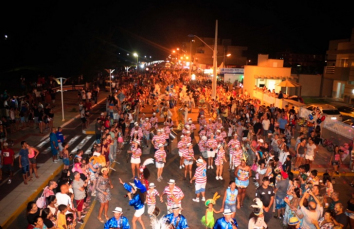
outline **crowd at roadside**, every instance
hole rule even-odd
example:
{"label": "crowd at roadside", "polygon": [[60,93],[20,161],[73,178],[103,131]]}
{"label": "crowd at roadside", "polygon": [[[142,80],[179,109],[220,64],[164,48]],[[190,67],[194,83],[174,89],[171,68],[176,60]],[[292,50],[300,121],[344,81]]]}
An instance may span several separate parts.
{"label": "crowd at roadside", "polygon": [[[69,153],[56,128],[51,128],[50,140],[54,163],[61,157],[65,166],[59,181],[50,181],[40,197],[36,201],[28,203],[27,218],[30,228],[74,228],[77,223],[82,224],[93,196],[101,203],[97,218],[104,228],[130,228],[130,224],[136,229],[136,221],[145,229],[142,217],[156,218],[154,212],[159,200],[163,203],[165,194],[167,198],[167,207],[163,217],[168,225],[172,225],[176,228],[188,228],[188,216],[183,215],[182,201],[186,191],[177,186],[176,181],[163,174],[166,163],[172,128],[179,127],[178,146],[180,169],[186,182],[195,183],[195,197],[191,200],[206,206],[205,212],[201,212],[201,227],[212,228],[238,228],[237,217],[237,208],[249,212],[249,206],[243,206],[245,198],[251,198],[255,200],[251,208],[248,228],[268,228],[267,224],[272,220],[277,220],[287,228],[354,228],[354,195],[345,204],[339,201],[340,190],[335,190],[331,180],[332,170],[335,174],[350,150],[349,148],[336,149],[331,161],[333,167],[321,177],[311,166],[316,159],[319,144],[321,144],[321,130],[319,125],[305,130],[297,127],[298,115],[293,107],[280,108],[262,105],[259,100],[252,98],[240,88],[231,88],[221,84],[217,88],[216,98],[211,98],[211,85],[205,81],[195,84],[181,72],[169,72],[159,70],[150,75],[135,75],[127,81],[119,81],[115,84],[111,95],[107,98],[106,109],[96,121],[96,143],[92,150],[92,156],[86,157],[81,150]],[[109,173],[114,162],[126,159],[115,154],[120,151],[130,160],[133,183],[120,181],[123,187],[113,187]],[[130,205],[136,209],[133,218],[129,221],[123,214],[123,208],[114,207],[114,216],[110,218],[109,213],[112,188],[125,188]],[[227,189],[218,191],[222,200],[221,209],[214,209],[219,195],[207,192],[208,180],[213,179],[222,182],[224,178],[224,167],[228,167],[232,178]],[[154,163],[157,173],[157,183],[168,179],[168,185],[161,191],[155,189],[155,184],[149,181],[151,168],[146,166]],[[26,155],[37,153],[23,141],[19,159],[27,180]],[[154,149],[153,160],[141,162],[142,149],[150,144]],[[198,108],[198,120],[193,122],[187,112],[192,108]],[[257,188],[254,198],[246,195],[251,181]],[[147,117],[140,109],[151,106],[152,117]],[[177,120],[172,118],[172,107],[179,105]],[[87,100],[87,93],[81,95],[81,100]],[[198,144],[199,151],[194,152],[193,145]],[[214,220],[214,214],[224,215]],[[86,116],[87,106],[82,105]],[[299,174],[293,175],[292,170],[297,170]],[[293,138],[296,143],[294,147],[291,143]],[[30,161],[28,157],[28,170],[30,170]],[[216,177],[211,176],[215,168]],[[195,135],[200,137],[196,143]]]}

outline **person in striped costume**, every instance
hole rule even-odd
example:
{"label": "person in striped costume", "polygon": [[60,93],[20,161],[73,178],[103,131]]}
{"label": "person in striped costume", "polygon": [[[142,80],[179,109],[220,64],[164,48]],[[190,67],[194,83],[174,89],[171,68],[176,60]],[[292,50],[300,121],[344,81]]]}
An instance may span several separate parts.
{"label": "person in striped costume", "polygon": [[183,152],[185,153],[183,155],[185,168],[184,175],[184,180],[186,180],[187,174],[188,172],[189,174],[190,179],[192,179],[192,166],[195,159],[194,158],[194,154],[193,145],[190,143],[188,143],[187,146],[187,150]]}
{"label": "person in striped costume", "polygon": [[210,137],[210,138],[207,142],[207,148],[208,164],[208,169],[213,169],[213,159],[215,156],[217,146],[217,142],[214,138],[214,136],[211,132]]}
{"label": "person in striped costume", "polygon": [[162,144],[161,143],[158,147],[158,149],[155,153],[154,157],[156,161],[157,175],[157,179],[159,183],[163,178],[162,176],[164,165],[166,162],[166,153],[164,149],[164,145]]}
{"label": "person in striped costume", "polygon": [[202,196],[202,201],[205,201],[205,191],[207,180],[207,172],[206,166],[207,164],[200,156],[196,162],[197,166],[195,173],[193,177],[190,181],[190,183],[194,183],[192,182],[195,181],[195,190],[196,198],[193,199],[194,202],[199,202],[200,193]]}

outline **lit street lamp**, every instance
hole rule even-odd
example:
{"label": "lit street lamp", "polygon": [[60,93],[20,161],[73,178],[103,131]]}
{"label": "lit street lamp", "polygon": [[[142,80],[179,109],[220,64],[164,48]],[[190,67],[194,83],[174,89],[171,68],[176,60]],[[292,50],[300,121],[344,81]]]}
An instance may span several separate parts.
{"label": "lit street lamp", "polygon": [[138,71],[138,57],[139,57],[137,53],[133,53],[133,56],[137,58],[136,70]]}
{"label": "lit street lamp", "polygon": [[213,48],[210,46],[204,41],[199,37],[195,35],[188,35],[189,37],[193,37],[197,38],[204,44],[213,51],[213,72],[212,89],[212,98],[216,99],[216,94],[217,70],[217,45],[218,27],[218,20],[216,20],[215,31],[215,37],[214,48]]}
{"label": "lit street lamp", "polygon": [[114,69],[105,69],[110,75],[109,74],[110,84],[110,94],[112,94],[112,77],[113,79],[112,73],[116,70]]}

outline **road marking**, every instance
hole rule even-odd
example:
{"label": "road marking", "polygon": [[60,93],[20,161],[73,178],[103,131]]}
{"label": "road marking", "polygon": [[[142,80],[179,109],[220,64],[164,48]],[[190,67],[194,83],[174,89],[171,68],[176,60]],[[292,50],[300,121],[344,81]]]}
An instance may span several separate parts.
{"label": "road marking", "polygon": [[72,152],[76,152],[78,149],[82,149],[82,147],[93,137],[91,136],[86,136],[72,151]]}
{"label": "road marking", "polygon": [[48,137],[47,139],[39,143],[36,147],[36,148],[40,148],[49,142],[50,138]]}
{"label": "road marking", "polygon": [[92,153],[91,150],[94,144],[95,144],[95,140],[91,145],[86,151],[85,154],[91,154]]}
{"label": "road marking", "polygon": [[72,144],[81,136],[79,135],[77,135],[71,139],[70,140],[67,144],[70,146]]}

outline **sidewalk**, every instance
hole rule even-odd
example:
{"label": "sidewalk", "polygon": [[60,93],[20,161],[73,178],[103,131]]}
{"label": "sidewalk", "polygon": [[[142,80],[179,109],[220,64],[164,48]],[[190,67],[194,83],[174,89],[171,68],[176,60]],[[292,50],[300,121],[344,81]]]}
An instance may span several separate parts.
{"label": "sidewalk", "polygon": [[[3,180],[1,184],[0,207],[0,225],[6,228],[13,222],[26,207],[28,202],[34,200],[41,192],[51,179],[55,178],[61,171],[63,167],[62,162],[54,164],[50,158],[49,135],[50,131],[48,129],[44,134],[40,134],[38,129],[26,127],[23,130],[8,134],[8,139],[12,140],[14,144],[11,148],[14,149],[15,154],[17,154],[21,147],[20,145],[21,141],[25,141],[32,146],[36,147],[40,152],[37,162],[39,178],[33,178],[35,179],[26,185],[21,181],[19,184],[20,174],[14,174],[14,178],[12,183],[8,185],[6,182],[8,180]],[[78,105],[77,91],[65,91],[64,96],[65,121],[62,122],[60,93],[57,93],[57,98],[54,109],[55,115],[54,114],[53,125],[55,127],[61,126],[63,127],[68,125],[75,120],[79,118]],[[109,93],[104,91],[99,94],[98,102],[103,102]],[[18,160],[15,160],[15,172],[18,167]],[[6,176],[4,173],[4,179]]]}

